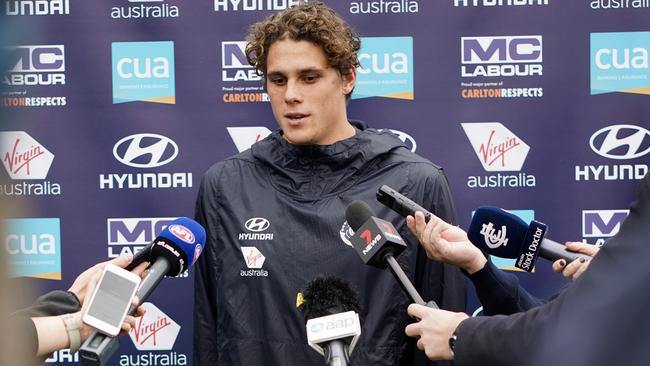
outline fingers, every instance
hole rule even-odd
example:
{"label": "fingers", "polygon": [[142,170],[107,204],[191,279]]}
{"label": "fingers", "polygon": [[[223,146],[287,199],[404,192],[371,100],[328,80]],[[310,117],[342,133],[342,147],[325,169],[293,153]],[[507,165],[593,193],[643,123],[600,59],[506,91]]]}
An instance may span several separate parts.
{"label": "fingers", "polygon": [[128,315],[127,315],[121,327],[122,332],[127,333],[132,329],[135,328],[136,323],[136,319],[134,316]]}
{"label": "fingers", "polygon": [[409,315],[418,319],[423,319],[427,314],[427,312],[433,310],[430,308],[428,308],[422,305],[417,304],[413,303],[408,306],[407,311]]}
{"label": "fingers", "polygon": [[131,272],[141,277],[144,277],[145,273],[145,271],[148,267],[150,263],[148,262],[144,262],[142,263],[141,263],[132,270]]}
{"label": "fingers", "polygon": [[121,255],[107,262],[101,263],[103,264],[110,263],[122,268],[124,268],[129,264],[131,263],[133,259],[133,255],[129,254],[124,254],[126,255]]}
{"label": "fingers", "polygon": [[599,250],[599,249],[596,245],[579,242],[566,242],[566,246],[569,251],[576,252],[586,254],[593,257]]}
{"label": "fingers", "polygon": [[421,332],[419,323],[416,323],[418,322],[407,325],[405,329],[405,334],[408,336],[412,337],[416,337],[416,338],[420,336]]}
{"label": "fingers", "polygon": [[589,264],[582,258],[578,259],[577,259],[572,262],[568,264],[562,272],[563,276],[570,279],[574,280],[585,270],[579,271],[584,264],[585,267]]}
{"label": "fingers", "polygon": [[562,272],[566,266],[566,260],[562,259],[553,262],[552,267],[553,271],[557,272],[558,273]]}

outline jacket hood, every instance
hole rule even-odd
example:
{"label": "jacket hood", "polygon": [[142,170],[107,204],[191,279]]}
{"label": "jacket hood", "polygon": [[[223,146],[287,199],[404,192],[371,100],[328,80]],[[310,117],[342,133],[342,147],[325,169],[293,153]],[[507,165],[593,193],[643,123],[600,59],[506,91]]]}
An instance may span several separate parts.
{"label": "jacket hood", "polygon": [[295,145],[288,142],[282,137],[282,130],[277,130],[251,147],[251,153],[255,160],[263,165],[268,169],[271,182],[278,190],[296,197],[310,200],[342,192],[355,184],[359,179],[375,170],[382,157],[395,149],[406,148],[399,138],[387,130],[379,131],[368,127],[361,121],[349,121],[358,130],[354,136],[330,145]]}

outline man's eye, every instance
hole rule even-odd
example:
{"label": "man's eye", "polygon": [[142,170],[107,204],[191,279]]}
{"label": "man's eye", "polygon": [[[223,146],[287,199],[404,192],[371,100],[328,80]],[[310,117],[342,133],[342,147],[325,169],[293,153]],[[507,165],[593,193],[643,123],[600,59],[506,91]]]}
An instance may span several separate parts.
{"label": "man's eye", "polygon": [[282,78],[273,78],[272,77],[271,82],[276,85],[280,85],[284,84],[285,80]]}
{"label": "man's eye", "polygon": [[318,78],[318,76],[314,75],[309,75],[304,77],[305,81],[310,82],[315,82]]}

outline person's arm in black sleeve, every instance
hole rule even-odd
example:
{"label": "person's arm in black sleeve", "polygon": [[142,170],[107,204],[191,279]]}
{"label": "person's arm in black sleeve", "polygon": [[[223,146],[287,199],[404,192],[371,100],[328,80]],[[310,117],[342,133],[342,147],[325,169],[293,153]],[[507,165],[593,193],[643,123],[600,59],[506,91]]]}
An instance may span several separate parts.
{"label": "person's arm in black sleeve", "polygon": [[214,176],[207,172],[200,187],[196,203],[195,218],[206,230],[207,235],[205,249],[195,265],[194,280],[194,317],[193,322],[194,326],[193,343],[193,362],[194,366],[213,365],[218,365],[218,351],[216,321],[218,312],[216,301],[217,290],[215,268],[217,261],[215,250],[217,242],[216,228],[217,222],[217,192],[212,185]]}
{"label": "person's arm in black sleeve", "polygon": [[499,269],[490,261],[487,261],[484,267],[480,270],[472,274],[467,274],[468,278],[472,281],[476,289],[476,293],[483,308],[484,315],[508,315],[527,310],[545,303],[546,302],[528,293],[524,288],[520,286],[518,279],[515,275]]}

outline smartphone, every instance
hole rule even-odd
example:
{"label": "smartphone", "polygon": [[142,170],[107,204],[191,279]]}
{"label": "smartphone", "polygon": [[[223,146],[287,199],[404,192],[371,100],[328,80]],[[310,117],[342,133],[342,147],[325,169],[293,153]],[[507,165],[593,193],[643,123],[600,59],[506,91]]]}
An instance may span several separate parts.
{"label": "smartphone", "polygon": [[108,335],[115,336],[120,332],[122,324],[132,303],[132,300],[139,286],[141,279],[139,276],[112,264],[107,264],[99,281],[90,299],[90,302],[82,318],[83,322]]}

